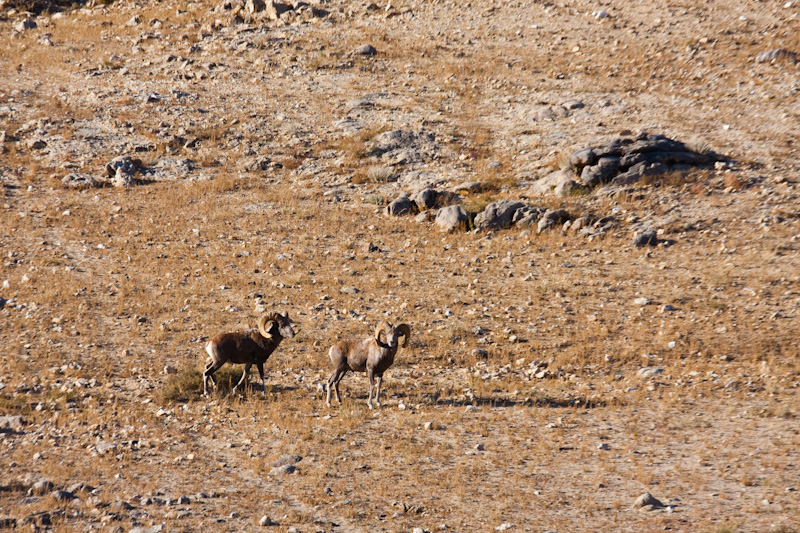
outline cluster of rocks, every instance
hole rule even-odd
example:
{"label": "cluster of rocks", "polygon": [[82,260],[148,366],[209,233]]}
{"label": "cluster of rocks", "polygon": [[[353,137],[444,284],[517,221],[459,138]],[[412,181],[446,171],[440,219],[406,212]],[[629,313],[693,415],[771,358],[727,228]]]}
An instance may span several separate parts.
{"label": "cluster of rocks", "polygon": [[583,101],[574,99],[569,99],[556,105],[541,105],[535,109],[530,118],[533,121],[554,120],[568,117],[577,110],[583,109],[585,105]]}
{"label": "cluster of rocks", "polygon": [[275,476],[294,474],[298,469],[295,465],[303,459],[301,456],[293,455],[284,455],[274,462],[271,470],[270,471],[270,475]]}
{"label": "cluster of rocks", "polygon": [[542,195],[554,192],[559,196],[567,196],[592,190],[597,194],[611,194],[638,183],[644,179],[658,180],[669,173],[686,173],[697,167],[709,166],[721,158],[714,153],[703,149],[694,149],[681,142],[656,134],[642,133],[634,137],[621,137],[615,138],[603,145],[576,150],[570,154],[566,167],[539,180],[533,186],[531,191]]}
{"label": "cluster of rocks", "polygon": [[75,172],[69,173],[61,179],[64,187],[71,189],[83,189],[101,187],[110,184],[116,187],[130,188],[136,183],[136,178],[137,174],[143,174],[145,170],[141,160],[133,158],[129,156],[117,156],[105,165],[106,176],[102,177],[96,177],[91,174]]}
{"label": "cluster of rocks", "polygon": [[[149,169],[136,154],[153,151],[156,147],[141,137],[130,137],[111,124],[96,120],[65,122],[41,118],[27,122],[12,132],[0,131],[0,152],[8,152],[8,146],[15,146],[18,152],[28,152],[45,166],[57,167],[67,174],[56,173],[50,177],[60,179],[64,187],[70,189],[84,189],[110,186],[126,188],[146,182],[190,178],[197,169],[197,164],[190,158],[164,155]],[[89,159],[100,155],[100,151],[128,154],[115,156],[98,172],[87,172],[85,168]],[[198,140],[174,136],[167,141],[167,148],[194,148]],[[268,159],[253,166],[252,170],[274,168],[274,164]],[[63,132],[67,125],[74,130],[73,136],[66,138]],[[79,160],[66,156],[75,153],[85,153],[86,157]]]}
{"label": "cluster of rocks", "polygon": [[58,488],[51,480],[40,480],[32,483],[24,483],[18,482],[0,485],[0,492],[26,492],[25,496],[18,501],[18,506],[36,505],[41,507],[44,502],[52,505],[52,509],[33,513],[21,518],[7,517],[0,517],[0,528],[14,528],[28,526],[37,531],[37,526],[50,526],[56,518],[64,515],[63,506],[77,507],[81,506],[84,500],[89,500],[96,497],[97,489],[82,482],[76,483],[64,488]]}
{"label": "cluster of rocks", "polygon": [[315,18],[324,18],[330,15],[328,11],[310,3],[300,0],[290,3],[276,2],[272,0],[225,0],[215,9],[219,13],[227,13],[243,22],[249,22],[265,20],[291,22],[298,20],[307,20]]}
{"label": "cluster of rocks", "polygon": [[798,56],[797,52],[792,51],[782,48],[773,49],[759,53],[755,58],[757,63],[774,63],[781,60],[791,62],[798,62]]}
{"label": "cluster of rocks", "polygon": [[531,206],[519,201],[509,200],[498,200],[490,203],[481,211],[477,213],[470,212],[460,205],[462,196],[454,192],[426,188],[419,192],[412,198],[405,194],[401,194],[386,207],[386,213],[391,216],[398,216],[418,214],[416,219],[421,222],[433,221],[442,231],[452,232],[459,230],[491,231],[514,227],[528,229],[536,228],[537,234],[559,228],[563,231],[577,233],[585,237],[598,237],[605,234],[617,225],[617,218],[610,216],[600,217],[593,214],[574,216],[564,209],[549,209],[539,206]]}
{"label": "cluster of rocks", "polygon": [[[123,500],[117,500],[113,502],[104,501],[101,497],[102,490],[82,482],[75,483],[67,487],[59,488],[54,482],[45,479],[29,483],[18,482],[0,485],[0,492],[22,492],[26,494],[18,502],[19,506],[35,505],[40,508],[46,505],[51,505],[52,509],[35,513],[21,518],[7,517],[0,517],[0,527],[46,526],[51,525],[54,518],[64,514],[64,507],[79,509],[85,507],[96,509],[104,509],[107,514],[102,518],[104,522],[123,519],[123,513],[130,512],[133,524],[138,513],[137,506]],[[140,508],[155,506],[186,506],[220,496],[217,492],[206,493],[202,492],[189,496],[167,497],[161,492],[147,496],[137,497]],[[172,516],[181,517],[180,512]]]}
{"label": "cluster of rocks", "polygon": [[439,148],[433,133],[422,130],[409,130],[400,129],[383,132],[377,135],[370,141],[367,156],[375,157],[390,165],[396,165],[416,163],[432,159],[436,156]]}
{"label": "cluster of rocks", "polygon": [[407,194],[402,194],[388,205],[386,209],[388,215],[397,216],[415,214],[436,208],[441,208],[454,205],[461,202],[461,196],[456,193],[449,191],[442,191],[431,188],[425,188],[417,193],[412,199]]}
{"label": "cluster of rocks", "polygon": [[[139,184],[171,177],[186,177],[196,168],[192,159],[164,157],[152,168],[145,167],[140,159],[125,155],[116,157],[107,163],[105,167],[105,175],[101,176],[80,172],[70,172],[61,179],[63,187],[70,189],[86,189],[99,187],[112,186],[122,188],[129,188]],[[266,161],[266,168],[271,168],[271,161]]]}
{"label": "cluster of rocks", "polygon": [[76,5],[86,4],[86,0],[6,0],[0,3],[0,7],[38,14],[45,12],[56,13],[70,8]]}
{"label": "cluster of rocks", "polygon": [[22,433],[25,425],[27,424],[26,420],[22,417],[18,415],[5,415],[0,417],[0,433]]}

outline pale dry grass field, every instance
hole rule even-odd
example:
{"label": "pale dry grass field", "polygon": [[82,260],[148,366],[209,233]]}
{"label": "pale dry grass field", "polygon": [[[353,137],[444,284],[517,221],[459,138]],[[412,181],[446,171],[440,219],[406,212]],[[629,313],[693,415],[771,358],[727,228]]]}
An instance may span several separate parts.
{"label": "pale dry grass field", "polygon": [[[800,52],[797,9],[780,2],[649,2],[645,5],[529,2],[503,3],[393,2],[390,9],[336,1],[319,4],[330,17],[309,22],[234,21],[215,2],[117,2],[36,17],[38,29],[13,33],[19,14],[0,13],[0,130],[7,134],[0,157],[0,283],[0,416],[21,416],[25,425],[0,432],[0,525],[29,521],[58,531],[127,530],[164,524],[165,530],[386,531],[798,531],[800,435],[798,135],[798,66],[794,63],[756,64],[754,54],[777,47]],[[383,204],[412,189],[368,154],[374,136],[396,128],[430,129],[442,147],[430,162],[391,169],[438,173],[446,183],[481,180],[485,191],[464,196],[464,205],[475,211],[501,197],[579,213],[614,214],[620,225],[602,239],[518,229],[448,234],[412,217],[386,217]],[[558,167],[571,150],[625,131],[661,131],[727,155],[735,164],[639,186],[629,195],[527,198],[524,184]],[[260,305],[294,317],[299,335],[283,342],[267,363],[267,391],[252,374],[249,391],[227,395],[242,367],[219,371],[220,389],[209,398],[201,396],[206,339],[219,332],[255,327]],[[381,320],[411,324],[411,341],[385,376],[382,409],[368,410],[366,376],[349,374],[342,382],[343,405],[326,408],[327,350],[340,337],[368,336]],[[66,189],[60,179],[73,170],[103,177],[105,164],[128,146],[145,146],[137,155],[149,169],[170,158],[190,158],[196,165],[187,179],[142,180],[131,188]],[[527,120],[531,108],[583,98],[591,112],[547,122]],[[38,479],[65,490],[78,482],[77,500],[23,499]],[[665,244],[637,249],[630,239],[639,222],[650,221]],[[631,508],[636,498],[649,491],[666,507],[648,511]],[[286,454],[302,457],[291,475],[276,471],[274,462]],[[373,59],[354,56],[350,51],[368,41],[380,51]],[[257,156],[279,163],[266,170],[244,168]],[[363,123],[353,135],[336,125],[344,116]],[[372,92],[390,95],[369,105],[350,102]],[[34,130],[50,148],[34,150]],[[46,32],[55,46],[38,43]]]}

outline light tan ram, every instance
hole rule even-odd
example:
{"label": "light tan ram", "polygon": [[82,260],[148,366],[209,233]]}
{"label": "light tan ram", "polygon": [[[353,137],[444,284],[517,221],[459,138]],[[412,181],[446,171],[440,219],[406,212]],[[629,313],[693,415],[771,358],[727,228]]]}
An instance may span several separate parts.
{"label": "light tan ram", "polygon": [[[340,340],[329,349],[329,356],[335,368],[328,381],[326,403],[331,406],[331,387],[333,387],[337,401],[341,404],[338,385],[342,378],[348,371],[359,372],[366,372],[369,380],[369,386],[368,407],[372,409],[373,390],[376,388],[375,399],[376,404],[380,406],[380,391],[384,372],[393,364],[397,350],[400,336],[404,336],[403,347],[407,345],[410,338],[411,330],[410,326],[406,324],[401,324],[395,327],[386,322],[382,322],[375,330],[374,336],[359,340]],[[377,379],[377,388],[375,386]]]}

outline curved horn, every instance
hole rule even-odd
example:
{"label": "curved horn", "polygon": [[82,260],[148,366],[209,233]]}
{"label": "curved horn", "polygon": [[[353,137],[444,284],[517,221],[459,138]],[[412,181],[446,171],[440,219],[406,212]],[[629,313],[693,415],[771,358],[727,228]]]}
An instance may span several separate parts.
{"label": "curved horn", "polygon": [[404,340],[402,346],[406,347],[409,341],[411,332],[411,327],[407,324],[403,323],[398,325],[395,330],[404,336]]}
{"label": "curved horn", "polygon": [[264,338],[268,339],[272,339],[272,334],[270,334],[268,329],[266,326],[268,322],[277,322],[279,315],[273,312],[266,315],[262,316],[258,323],[258,328],[260,333]]}
{"label": "curved horn", "polygon": [[375,330],[374,336],[376,340],[377,340],[379,344],[385,344],[381,339],[381,334],[391,330],[391,325],[384,321],[383,321],[378,324]]}

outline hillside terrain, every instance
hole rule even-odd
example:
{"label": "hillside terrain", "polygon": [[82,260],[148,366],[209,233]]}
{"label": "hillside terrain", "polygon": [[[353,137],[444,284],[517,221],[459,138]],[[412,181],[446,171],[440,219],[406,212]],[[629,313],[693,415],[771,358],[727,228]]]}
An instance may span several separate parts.
{"label": "hillside terrain", "polygon": [[[80,2],[0,0],[0,528],[69,531],[630,531],[791,532],[800,524],[800,5],[795,1],[494,1],[145,1]],[[283,341],[266,364],[266,391],[254,370],[247,390],[230,395],[243,367],[229,364],[217,372],[219,388],[208,397],[201,395],[206,341],[218,333],[255,327],[260,316],[273,311],[290,314],[298,335]],[[325,405],[329,347],[340,338],[368,338],[382,320],[411,326],[410,339],[384,377],[381,408],[367,408],[368,378],[351,372],[341,382],[343,404]]]}

